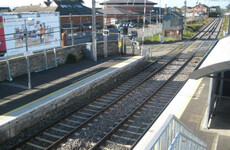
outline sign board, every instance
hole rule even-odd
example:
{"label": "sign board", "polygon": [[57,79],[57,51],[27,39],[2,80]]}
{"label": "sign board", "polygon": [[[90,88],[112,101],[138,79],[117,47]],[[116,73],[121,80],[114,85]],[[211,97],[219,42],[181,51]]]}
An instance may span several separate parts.
{"label": "sign board", "polygon": [[27,39],[28,51],[34,52],[41,51],[45,49],[49,49],[61,46],[60,33],[60,18],[59,13],[55,12],[54,13],[44,12],[39,13],[22,13],[18,14],[14,13],[0,13],[0,42],[1,40],[0,48],[0,52],[4,51],[10,56],[22,54],[26,51],[26,35]]}

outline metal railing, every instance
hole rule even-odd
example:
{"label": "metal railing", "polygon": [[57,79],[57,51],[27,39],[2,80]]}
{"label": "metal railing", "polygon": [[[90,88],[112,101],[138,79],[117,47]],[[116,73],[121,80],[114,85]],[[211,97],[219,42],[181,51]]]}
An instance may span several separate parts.
{"label": "metal railing", "polygon": [[184,149],[189,150],[206,150],[206,146],[202,145],[201,145],[192,139],[181,132],[178,132],[171,145],[168,149],[169,150],[186,150]]}
{"label": "metal railing", "polygon": [[[173,115],[169,115],[167,119],[155,135],[153,139],[150,144],[152,145],[150,149],[153,150],[174,150],[174,149],[178,150],[182,149],[181,150],[185,149],[188,150],[192,150],[198,147],[201,150],[205,150],[207,146],[207,144],[206,144],[200,139],[189,129],[180,121]],[[187,146],[186,148],[184,147]]]}

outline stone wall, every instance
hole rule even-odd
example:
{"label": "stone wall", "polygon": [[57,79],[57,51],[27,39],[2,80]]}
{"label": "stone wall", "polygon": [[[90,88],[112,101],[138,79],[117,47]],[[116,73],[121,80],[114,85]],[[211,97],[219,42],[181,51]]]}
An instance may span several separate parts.
{"label": "stone wall", "polygon": [[[84,44],[77,44],[79,45],[69,46],[65,47],[56,49],[57,55],[57,64],[64,64],[69,53],[70,54],[74,54],[78,60],[85,58],[85,51],[86,45]],[[23,56],[19,57],[9,59],[9,61],[11,73],[12,78],[22,75],[26,74],[27,73],[26,66],[26,58]],[[45,68],[45,61],[44,52],[40,52],[30,56],[29,55],[30,66],[31,72]],[[7,79],[8,75],[8,71],[7,67],[6,60],[2,60],[1,62],[0,60],[0,81],[3,81]],[[117,41],[109,41],[108,44],[108,56],[116,55],[119,53],[117,43]],[[54,66],[55,64],[54,50],[47,50],[48,66],[49,67]],[[103,57],[104,53],[103,48],[104,47],[103,42],[98,42],[97,47],[98,45],[98,57]]]}

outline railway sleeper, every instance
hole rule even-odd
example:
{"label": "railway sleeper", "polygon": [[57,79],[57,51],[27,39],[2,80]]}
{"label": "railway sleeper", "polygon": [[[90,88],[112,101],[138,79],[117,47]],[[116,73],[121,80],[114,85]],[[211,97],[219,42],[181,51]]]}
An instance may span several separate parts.
{"label": "railway sleeper", "polygon": [[59,139],[63,136],[60,136],[48,133],[49,132],[43,132],[44,135],[48,136]]}
{"label": "railway sleeper", "polygon": [[45,150],[44,149],[46,148],[39,145],[29,142],[26,143],[26,144],[37,149]]}
{"label": "railway sleeper", "polygon": [[55,142],[53,141],[49,140],[39,137],[35,137],[35,139],[40,141],[45,142],[49,144],[53,144]]}
{"label": "railway sleeper", "polygon": [[69,125],[65,123],[58,123],[58,125],[62,126],[73,129],[77,127],[75,126]]}
{"label": "railway sleeper", "polygon": [[131,141],[135,142],[137,140],[132,138],[131,138],[119,135],[115,134],[114,133],[111,137],[111,139],[114,138],[114,140],[118,139],[123,139],[118,141],[128,140],[126,141]]}
{"label": "railway sleeper", "polygon": [[88,117],[81,116],[73,115],[72,116],[72,117],[84,120],[84,121],[90,118]]}
{"label": "railway sleeper", "polygon": [[[125,147],[125,148],[129,148],[127,149],[131,148],[131,145],[126,145],[117,143],[110,140],[107,140],[105,145],[109,146],[111,149],[115,149],[115,148],[117,149],[121,148],[121,149]],[[108,145],[112,144],[112,146],[110,146]],[[105,148],[104,146],[103,149]],[[114,147],[113,148],[113,146],[114,146]]]}
{"label": "railway sleeper", "polygon": [[76,124],[81,124],[83,122],[78,121],[74,119],[74,120],[70,118],[66,118],[68,119],[65,119],[65,121],[70,122]]}
{"label": "railway sleeper", "polygon": [[142,133],[134,132],[127,130],[119,129],[118,131],[125,133],[127,133],[140,136]]}
{"label": "railway sleeper", "polygon": [[103,105],[101,106],[106,106],[108,103],[97,101],[96,101],[92,103],[92,105],[94,104]]}
{"label": "railway sleeper", "polygon": [[76,113],[88,116],[92,116],[93,114],[86,112],[85,112],[81,110],[82,111],[79,111]]}

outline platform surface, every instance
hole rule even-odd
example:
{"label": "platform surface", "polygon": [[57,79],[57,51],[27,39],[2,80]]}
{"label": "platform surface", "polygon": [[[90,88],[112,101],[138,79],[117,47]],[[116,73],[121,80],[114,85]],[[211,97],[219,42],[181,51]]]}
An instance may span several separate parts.
{"label": "platform surface", "polygon": [[[19,88],[21,91],[17,93],[17,89],[13,92],[15,93],[11,95],[6,93],[0,93],[1,97],[0,108],[0,126],[18,117],[26,114],[35,109],[53,101],[59,97],[64,96],[73,91],[83,86],[112,73],[117,70],[130,64],[138,60],[144,58],[141,56],[128,57],[118,57],[111,60],[103,60],[96,63],[91,61],[84,60],[81,62],[74,64],[69,64],[61,66],[57,68],[52,69],[48,71],[42,72],[36,74],[32,74],[32,81],[37,81],[32,85],[36,85],[30,90],[27,90],[25,85],[19,83],[26,82],[26,76],[21,77],[17,78],[12,82],[1,82],[0,87],[1,89],[6,87],[9,89],[7,90]],[[68,71],[75,70],[79,67],[78,72],[74,72],[67,74],[63,73],[67,69],[68,66]],[[61,76],[60,78],[56,78],[57,76]],[[48,79],[51,82],[47,82]]]}

